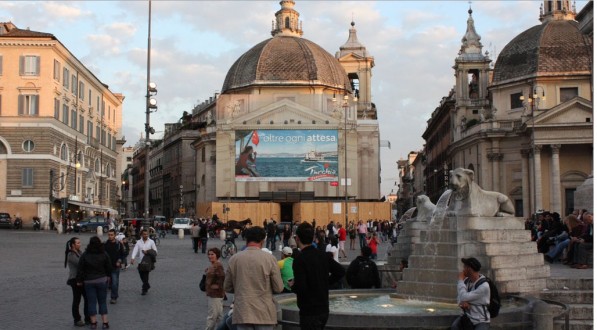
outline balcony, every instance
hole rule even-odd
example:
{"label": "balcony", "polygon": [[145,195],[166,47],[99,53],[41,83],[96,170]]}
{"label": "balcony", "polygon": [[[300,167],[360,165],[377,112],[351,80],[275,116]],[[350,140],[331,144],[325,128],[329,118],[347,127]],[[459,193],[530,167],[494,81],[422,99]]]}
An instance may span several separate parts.
{"label": "balcony", "polygon": [[501,132],[511,132],[516,130],[520,128],[522,124],[520,120],[500,120],[498,121],[489,121],[481,122],[467,128],[464,125],[459,127],[454,135],[454,142],[473,135],[482,132],[494,132],[492,133]]}

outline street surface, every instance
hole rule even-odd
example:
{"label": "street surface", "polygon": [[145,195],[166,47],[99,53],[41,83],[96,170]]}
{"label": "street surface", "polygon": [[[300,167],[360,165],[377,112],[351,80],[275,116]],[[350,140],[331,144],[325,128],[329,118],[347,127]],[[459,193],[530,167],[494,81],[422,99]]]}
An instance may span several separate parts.
{"label": "street surface", "polygon": [[[72,293],[70,287],[66,285],[69,270],[64,268],[64,254],[66,241],[75,235],[81,239],[83,249],[88,245],[91,233],[64,234],[48,231],[12,230],[0,230],[0,330],[47,329],[80,329],[73,325],[71,310]],[[180,241],[177,236],[168,234],[158,247],[158,259],[155,270],[150,273],[151,288],[147,296],[141,296],[141,282],[136,267],[121,272],[118,304],[112,305],[108,304],[109,322],[112,329],[205,329],[207,307],[205,293],[199,290],[198,285],[204,271],[208,266],[207,254],[194,253],[189,235]],[[386,251],[390,243],[380,243],[378,256],[379,260],[385,260]],[[348,252],[348,259],[341,259],[342,263],[352,261],[359,253],[358,249]],[[208,243],[208,248],[223,246],[223,241],[211,238]],[[226,312],[233,296],[229,294],[229,300],[224,302]],[[238,238],[236,242],[239,249],[245,244]],[[102,241],[107,240],[107,235],[103,234]],[[222,260],[226,269],[228,260]],[[273,254],[279,259],[280,251]],[[81,302],[81,315],[83,306]]]}

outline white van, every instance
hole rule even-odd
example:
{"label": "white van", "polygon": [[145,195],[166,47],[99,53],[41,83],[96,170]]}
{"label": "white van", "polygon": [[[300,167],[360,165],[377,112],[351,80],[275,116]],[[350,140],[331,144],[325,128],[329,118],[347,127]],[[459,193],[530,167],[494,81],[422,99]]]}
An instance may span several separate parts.
{"label": "white van", "polygon": [[190,232],[192,221],[190,218],[176,218],[173,220],[172,229],[172,234],[177,234],[179,229],[183,229],[185,233],[190,233]]}

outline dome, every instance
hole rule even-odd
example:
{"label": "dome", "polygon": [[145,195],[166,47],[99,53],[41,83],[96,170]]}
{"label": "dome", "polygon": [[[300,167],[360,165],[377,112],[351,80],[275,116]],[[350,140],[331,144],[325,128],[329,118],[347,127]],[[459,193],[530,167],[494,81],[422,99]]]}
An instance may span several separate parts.
{"label": "dome", "polygon": [[242,55],[229,69],[222,88],[222,93],[252,86],[323,86],[342,90],[351,91],[350,83],[347,74],[337,59],[318,45],[306,39],[293,36],[276,36],[258,44]]}
{"label": "dome", "polygon": [[558,74],[562,72],[572,73],[577,72],[587,73],[591,71],[592,49],[592,41],[590,37],[581,33],[578,26],[578,22],[571,20],[551,20],[539,25],[535,26],[521,33],[503,48],[495,64],[493,83],[497,83],[530,76],[537,76]]}

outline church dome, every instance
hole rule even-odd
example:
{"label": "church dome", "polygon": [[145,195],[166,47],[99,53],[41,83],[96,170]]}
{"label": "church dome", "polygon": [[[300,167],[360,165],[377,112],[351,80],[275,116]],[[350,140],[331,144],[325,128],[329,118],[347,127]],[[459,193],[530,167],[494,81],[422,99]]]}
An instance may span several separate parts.
{"label": "church dome", "polygon": [[252,86],[323,86],[335,89],[350,91],[351,89],[347,74],[337,59],[318,45],[306,39],[294,36],[285,36],[277,35],[258,44],[242,55],[229,69],[222,88],[222,93]]}
{"label": "church dome", "polygon": [[556,75],[562,72],[575,73],[587,73],[591,72],[592,50],[592,41],[590,37],[580,32],[578,22],[571,20],[554,20],[546,21],[523,32],[506,45],[500,54],[495,64],[493,79],[494,84],[528,77]]}

